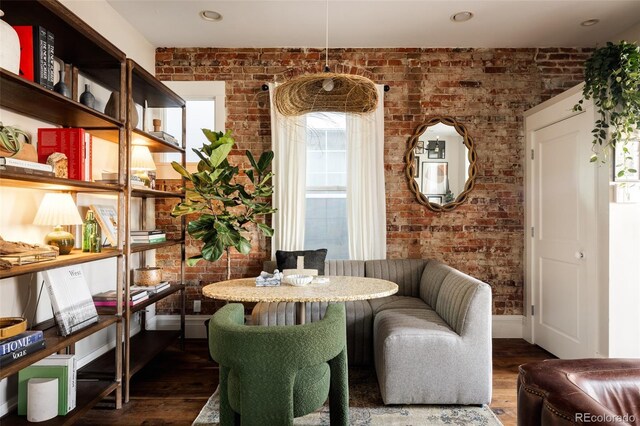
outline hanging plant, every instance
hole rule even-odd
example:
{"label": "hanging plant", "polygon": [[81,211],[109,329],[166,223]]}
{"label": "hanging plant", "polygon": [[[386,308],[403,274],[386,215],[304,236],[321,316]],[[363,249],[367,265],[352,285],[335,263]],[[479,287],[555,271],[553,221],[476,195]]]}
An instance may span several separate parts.
{"label": "hanging plant", "polygon": [[[600,160],[605,161],[609,154],[616,146],[621,145],[624,156],[628,155],[629,151],[626,145],[632,138],[634,133],[640,126],[640,47],[635,44],[622,41],[616,44],[609,42],[603,47],[596,49],[585,64],[585,85],[583,91],[583,98],[574,107],[575,111],[583,111],[583,101],[593,98],[593,102],[599,115],[593,130],[593,149],[594,153],[591,158],[591,163]],[[618,173],[623,174],[636,172],[623,166],[623,170]]]}

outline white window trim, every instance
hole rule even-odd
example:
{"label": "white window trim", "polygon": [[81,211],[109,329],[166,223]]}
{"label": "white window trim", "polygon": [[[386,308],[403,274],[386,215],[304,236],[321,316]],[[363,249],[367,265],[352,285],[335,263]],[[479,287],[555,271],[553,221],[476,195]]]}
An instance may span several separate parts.
{"label": "white window trim", "polygon": [[[215,100],[215,116],[214,131],[224,131],[226,123],[226,110],[225,81],[164,81],[165,85],[175,92],[186,101],[203,100]],[[157,169],[157,176],[159,179],[176,178],[180,176],[174,171],[169,162],[165,159],[165,155],[161,155],[156,161]],[[187,170],[196,171],[197,162],[187,162]]]}

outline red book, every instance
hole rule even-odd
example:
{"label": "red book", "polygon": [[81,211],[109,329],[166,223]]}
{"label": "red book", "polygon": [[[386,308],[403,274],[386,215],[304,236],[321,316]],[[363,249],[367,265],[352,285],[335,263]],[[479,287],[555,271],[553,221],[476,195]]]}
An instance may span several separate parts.
{"label": "red book", "polygon": [[42,85],[48,88],[49,75],[48,62],[47,58],[48,52],[47,30],[39,26],[15,26],[13,27],[17,34],[19,39],[21,52],[20,55],[20,61],[19,74],[24,78]]}
{"label": "red book", "polygon": [[92,162],[91,158],[92,144],[92,140],[91,135],[81,128],[40,128],[38,131],[38,141],[37,145],[38,153],[38,161],[45,164],[48,156],[55,152],[60,152],[65,154],[68,159],[68,179],[91,181],[92,177],[91,170]]}

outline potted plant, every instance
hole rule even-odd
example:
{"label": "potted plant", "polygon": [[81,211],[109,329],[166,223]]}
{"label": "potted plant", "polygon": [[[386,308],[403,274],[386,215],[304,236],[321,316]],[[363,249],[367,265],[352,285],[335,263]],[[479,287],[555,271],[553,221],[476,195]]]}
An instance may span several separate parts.
{"label": "potted plant", "polygon": [[251,223],[266,236],[273,236],[273,229],[258,219],[276,211],[266,198],[271,196],[273,189],[271,183],[272,173],[267,171],[274,156],[273,151],[266,151],[256,162],[250,151],[244,152],[252,168],[244,170],[249,183],[243,184],[239,174],[239,167],[231,165],[227,158],[235,142],[231,135],[231,130],[225,133],[202,129],[209,143],[205,143],[201,149],[192,149],[199,157],[197,172],[191,173],[177,162],[172,162],[172,167],[190,183],[185,189],[185,200],[174,207],[171,214],[175,217],[197,213],[197,218],[188,222],[187,231],[193,238],[204,243],[200,254],[189,258],[186,264],[193,266],[201,260],[216,261],[226,252],[227,268],[227,279],[230,279],[231,267],[230,251],[232,246],[241,254],[248,254],[251,249],[250,241],[243,235]]}
{"label": "potted plant", "polygon": [[31,143],[30,136],[24,131],[15,127],[9,126],[4,126],[0,121],[0,156],[5,157],[9,157],[22,160],[36,162],[38,158],[36,149]]}
{"label": "potted plant", "polygon": [[[581,111],[584,100],[592,98],[599,116],[592,131],[593,135],[594,153],[591,158],[592,163],[601,158],[604,162],[613,148],[621,144],[624,156],[628,157],[629,151],[626,145],[632,138],[633,133],[640,127],[640,46],[622,41],[616,44],[609,42],[604,46],[595,50],[590,58],[585,62],[585,83],[583,91],[583,98],[574,106],[574,110]],[[623,166],[620,175],[636,172]]]}

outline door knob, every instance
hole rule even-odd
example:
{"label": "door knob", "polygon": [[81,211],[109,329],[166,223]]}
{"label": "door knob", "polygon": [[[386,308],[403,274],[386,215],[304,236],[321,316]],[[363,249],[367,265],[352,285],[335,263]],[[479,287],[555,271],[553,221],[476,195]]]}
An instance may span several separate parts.
{"label": "door knob", "polygon": [[575,258],[578,259],[583,259],[585,257],[584,252],[580,251],[579,251],[575,253]]}

